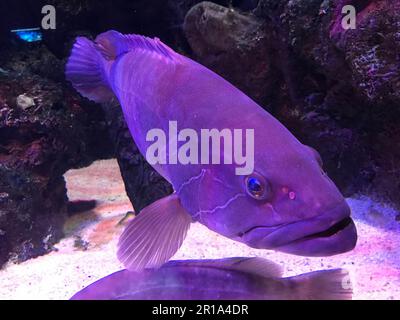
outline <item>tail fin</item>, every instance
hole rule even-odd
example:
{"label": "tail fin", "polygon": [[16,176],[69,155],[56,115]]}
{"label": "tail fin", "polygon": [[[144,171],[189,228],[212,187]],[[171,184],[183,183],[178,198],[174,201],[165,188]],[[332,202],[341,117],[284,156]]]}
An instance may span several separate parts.
{"label": "tail fin", "polygon": [[98,49],[95,43],[84,37],[78,37],[73,47],[71,55],[68,60],[65,71],[67,80],[71,82],[74,88],[82,95],[87,98],[96,102],[105,102],[109,100],[114,96],[109,86],[105,72],[105,67],[108,62],[106,60]]}
{"label": "tail fin", "polygon": [[331,270],[322,270],[288,278],[287,279],[296,284],[297,292],[297,299],[304,300],[352,300],[352,288],[350,278],[348,272],[343,269],[333,269]]}
{"label": "tail fin", "polygon": [[84,96],[96,102],[106,102],[114,96],[112,91],[108,83],[108,71],[115,60],[120,56],[128,52],[135,50],[156,54],[161,58],[171,62],[175,62],[180,61],[181,57],[170,48],[161,42],[158,38],[152,39],[142,36],[133,34],[129,35],[124,35],[114,30],[110,30],[99,35],[94,42],[84,37],[78,37],[73,47],[71,55],[66,66],[66,78],[73,84],[74,88]]}

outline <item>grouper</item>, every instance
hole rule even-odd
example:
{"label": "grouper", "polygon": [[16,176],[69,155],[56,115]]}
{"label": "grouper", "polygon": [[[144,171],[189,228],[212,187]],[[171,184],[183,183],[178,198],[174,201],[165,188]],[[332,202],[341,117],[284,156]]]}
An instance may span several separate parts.
{"label": "grouper", "polygon": [[[199,222],[211,230],[254,248],[275,250],[303,256],[327,256],[350,251],[356,245],[357,235],[355,225],[350,217],[351,211],[342,194],[323,170],[321,158],[316,150],[303,144],[288,131],[281,123],[245,94],[220,76],[198,63],[176,52],[156,38],[152,39],[141,35],[124,35],[115,31],[109,31],[99,35],[94,41],[84,37],[77,38],[66,66],[66,77],[81,95],[99,103],[118,98],[131,134],[141,153],[145,156],[154,143],[149,134],[155,128],[168,133],[172,123],[188,133],[201,135],[201,131],[206,129],[229,132],[250,131],[254,137],[253,164],[251,172],[238,174],[236,163],[197,161],[179,162],[167,147],[158,151],[176,160],[151,164],[174,187],[174,193],[153,203],[141,211],[127,226],[119,239],[118,256],[127,269],[139,271],[145,268],[156,268],[169,260],[181,246],[191,223]],[[179,136],[176,144],[183,146],[190,138]],[[228,144],[222,136],[218,151]],[[248,147],[244,141],[243,150]],[[187,152],[195,151],[188,147]],[[227,154],[221,151],[221,157]]]}
{"label": "grouper", "polygon": [[235,257],[211,260],[198,260],[170,261],[158,269],[147,269],[140,272],[125,270],[118,271],[98,280],[75,294],[71,299],[76,300],[233,300],[346,300],[352,298],[352,287],[348,272],[342,269],[321,270],[290,277],[282,277],[282,270],[280,266],[268,260],[261,258]]}

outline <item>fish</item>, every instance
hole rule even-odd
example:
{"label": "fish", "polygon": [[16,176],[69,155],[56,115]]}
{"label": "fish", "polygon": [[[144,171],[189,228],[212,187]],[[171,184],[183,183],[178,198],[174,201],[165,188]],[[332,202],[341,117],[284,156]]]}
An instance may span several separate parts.
{"label": "fish", "polygon": [[223,236],[253,248],[274,250],[301,256],[330,256],[351,250],[356,246],[357,234],[350,208],[342,194],[323,169],[321,157],[315,149],[303,144],[276,119],[248,96],[217,74],[186,56],[179,54],[158,39],[132,34],[126,35],[113,30],[101,34],[93,41],[85,37],[77,37],[65,67],[66,78],[81,95],[95,102],[104,103],[118,99],[131,135],[143,156],[154,141],[148,140],[148,133],[155,128],[168,132],[171,121],[181,128],[188,128],[200,135],[202,129],[229,130],[252,130],[254,137],[253,171],[245,175],[237,175],[235,164],[191,163],[156,163],[151,166],[173,185],[174,192],[142,209],[128,224],[119,239],[117,256],[126,268],[132,271],[159,267],[171,259],[181,246],[192,223],[199,222],[211,230]]}
{"label": "fish", "polygon": [[352,288],[350,279],[347,271],[342,269],[321,270],[290,277],[282,278],[282,268],[273,262],[259,257],[231,257],[233,258],[194,260],[182,260],[170,261],[157,269],[146,269],[139,272],[124,269],[100,279],[86,287],[72,296],[70,300],[348,300],[352,298]]}
{"label": "fish", "polygon": [[40,32],[40,28],[26,28],[24,29],[19,29],[11,30],[11,32],[16,34],[18,38],[26,42],[35,42],[42,41],[43,36],[41,30]]}

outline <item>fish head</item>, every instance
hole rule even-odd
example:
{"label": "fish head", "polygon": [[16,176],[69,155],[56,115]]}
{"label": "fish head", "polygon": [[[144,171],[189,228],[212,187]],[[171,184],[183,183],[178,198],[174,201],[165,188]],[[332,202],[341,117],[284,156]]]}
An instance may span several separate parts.
{"label": "fish head", "polygon": [[263,249],[269,249],[304,256],[327,256],[345,252],[354,248],[357,239],[357,235],[354,223],[350,217],[351,211],[344,197],[322,168],[322,162],[317,152],[295,140],[292,144],[288,143],[278,148],[262,148],[255,152],[254,172],[245,176],[234,175],[232,167],[226,166],[215,167],[203,177],[199,194],[202,208],[196,212],[199,220],[209,228],[234,240],[242,242],[251,247]]}

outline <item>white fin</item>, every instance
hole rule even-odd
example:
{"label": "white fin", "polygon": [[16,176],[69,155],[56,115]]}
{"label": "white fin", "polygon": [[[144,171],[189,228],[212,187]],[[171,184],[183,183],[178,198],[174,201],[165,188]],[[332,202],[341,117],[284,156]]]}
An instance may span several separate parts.
{"label": "white fin", "polygon": [[192,266],[199,267],[224,269],[233,270],[269,278],[274,278],[281,277],[283,272],[281,266],[269,260],[263,258],[257,257],[234,257],[230,258],[219,259],[215,260],[213,259],[196,260],[176,261],[172,261],[168,263],[165,267],[182,266]]}
{"label": "white fin", "polygon": [[182,244],[192,221],[191,217],[182,206],[178,197],[175,193],[153,203],[142,210],[129,224],[124,231],[119,240],[118,249],[118,258],[128,270],[135,271],[139,271],[148,268],[157,268],[166,262],[175,254]]}

